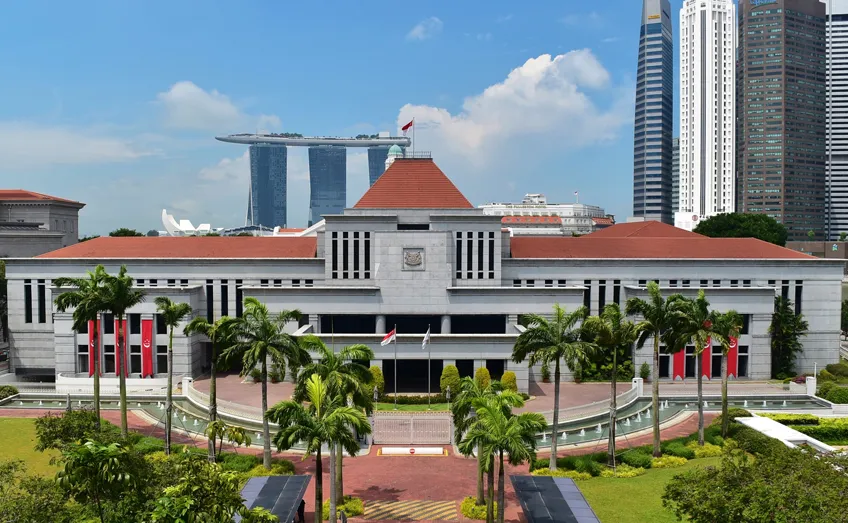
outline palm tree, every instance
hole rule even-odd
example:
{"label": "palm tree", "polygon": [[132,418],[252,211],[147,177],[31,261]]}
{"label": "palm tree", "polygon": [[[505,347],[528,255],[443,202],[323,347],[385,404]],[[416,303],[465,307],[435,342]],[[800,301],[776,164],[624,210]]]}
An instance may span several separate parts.
{"label": "palm tree", "polygon": [[627,354],[632,352],[633,345],[639,336],[642,326],[626,319],[617,302],[606,305],[600,316],[588,317],[584,323],[584,329],[589,335],[594,337],[596,344],[600,347],[612,353],[613,359],[611,382],[611,392],[608,452],[610,466],[614,466],[616,453],[615,441],[616,435],[616,414],[617,407],[616,403],[617,387],[617,357],[620,352]]}
{"label": "palm tree", "polygon": [[[545,417],[538,413],[523,413],[515,416],[511,412],[511,407],[524,405],[519,396],[517,405],[508,399],[505,403],[505,396],[518,394],[510,392],[503,394],[480,398],[473,401],[478,418],[460,445],[461,452],[470,452],[477,448],[482,448],[491,466],[494,455],[499,459],[498,476],[498,498],[497,523],[504,523],[505,498],[504,454],[513,466],[536,458],[536,434],[546,428]],[[490,505],[493,496],[490,491]]]}
{"label": "palm tree", "polygon": [[174,303],[169,297],[157,297],[155,300],[158,312],[162,315],[165,323],[169,329],[169,339],[167,357],[167,380],[166,403],[165,411],[166,415],[165,448],[165,454],[170,455],[171,446],[172,404],[173,380],[173,341],[174,331],[178,324],[193,312],[190,304],[186,303]]}
{"label": "palm tree", "polygon": [[712,341],[724,342],[725,340],[717,333],[713,329],[717,314],[710,310],[710,305],[703,290],[699,290],[698,295],[695,299],[682,299],[675,302],[675,320],[672,327],[667,332],[668,339],[673,340],[670,345],[673,349],[684,350],[690,343],[694,344],[695,349],[694,353],[697,382],[698,424],[698,444],[704,446],[704,420],[703,381],[702,356],[705,351],[712,351]]}
{"label": "palm tree", "polygon": [[61,277],[52,281],[57,288],[72,287],[76,289],[65,292],[56,297],[55,302],[58,312],[64,312],[69,308],[73,308],[73,329],[78,332],[86,328],[89,321],[94,321],[94,329],[89,329],[89,337],[93,336],[94,343],[90,345],[95,354],[91,358],[94,363],[93,374],[93,399],[96,418],[95,422],[97,430],[100,431],[100,353],[101,343],[97,320],[101,312],[106,310],[103,297],[103,283],[108,276],[103,265],[97,265],[93,271],[87,271],[87,278],[73,278]]}
{"label": "palm tree", "polygon": [[642,348],[648,339],[653,339],[652,397],[653,425],[653,455],[657,457],[661,456],[658,407],[659,399],[659,354],[660,340],[664,333],[671,327],[676,315],[676,303],[684,297],[678,293],[663,299],[658,283],[652,281],[647,284],[648,299],[633,298],[628,299],[625,308],[627,315],[639,315],[644,319],[640,323],[640,334],[637,340],[637,348]]}
{"label": "palm tree", "polygon": [[[345,347],[337,354],[316,336],[310,335],[300,338],[301,347],[318,355],[320,360],[306,365],[300,375],[301,379],[297,381],[292,400],[301,402],[306,401],[306,377],[316,374],[327,381],[331,393],[339,396],[345,400],[350,399],[353,405],[365,410],[369,415],[373,408],[373,402],[367,386],[374,380],[369,368],[356,361],[374,359],[374,353],[367,345],[357,344]],[[343,454],[341,446],[337,444],[335,449],[331,448],[331,459],[335,460],[335,493],[337,501],[344,502],[343,475]]]}
{"label": "palm tree", "polygon": [[553,319],[549,320],[537,314],[532,314],[525,317],[526,330],[520,334],[514,346],[512,360],[518,364],[529,358],[529,365],[554,363],[555,367],[554,377],[555,389],[554,395],[553,432],[551,443],[550,470],[556,470],[557,442],[559,415],[559,399],[561,380],[560,362],[564,361],[572,371],[576,371],[580,365],[587,361],[588,355],[596,349],[595,344],[581,340],[581,328],[577,325],[588,317],[588,309],[583,306],[568,314],[559,304],[555,304]]}
{"label": "palm tree", "polygon": [[[315,454],[316,460],[315,483],[315,523],[322,523],[323,493],[323,479],[321,449],[324,444],[331,445],[340,444],[352,457],[360,448],[353,431],[363,434],[370,433],[371,427],[361,409],[344,405],[343,399],[331,392],[329,384],[317,374],[312,374],[304,383],[304,391],[308,406],[293,400],[281,402],[268,410],[265,417],[276,423],[281,429],[274,435],[274,443],[279,451],[290,449],[300,442],[306,443],[306,455]],[[331,498],[329,522],[336,522],[335,506]]]}
{"label": "palm tree", "polygon": [[126,354],[125,334],[123,326],[123,319],[129,309],[143,302],[145,298],[145,293],[134,288],[134,279],[127,274],[126,266],[122,265],[117,276],[108,275],[105,280],[104,286],[105,308],[111,312],[117,321],[117,351],[119,355],[118,370],[119,368],[119,384],[121,419],[121,436],[126,439],[128,433],[126,383],[127,366],[128,362]]}
{"label": "palm tree", "polygon": [[[458,442],[462,440],[465,433],[469,431],[471,426],[476,419],[473,402],[479,399],[496,395],[502,388],[499,381],[491,382],[488,387],[481,388],[475,379],[464,377],[460,380],[459,391],[451,405],[452,414],[455,430],[454,440]],[[478,463],[477,490],[476,505],[483,505],[485,501],[483,478],[485,467],[482,448],[476,448],[476,455]],[[469,456],[475,452],[469,451],[465,456]]]}
{"label": "palm tree", "polygon": [[741,315],[733,309],[722,314],[718,314],[712,327],[713,331],[721,341],[722,353],[721,373],[722,375],[722,415],[721,434],[723,438],[727,437],[729,425],[728,414],[728,354],[733,347],[732,344],[738,344],[738,339],[743,323],[743,319]]}
{"label": "palm tree", "polygon": [[[301,365],[311,362],[309,355],[300,345],[294,336],[284,331],[286,324],[291,321],[298,321],[301,315],[299,310],[283,311],[275,316],[271,315],[266,306],[255,298],[249,297],[244,299],[244,311],[242,317],[234,319],[234,332],[232,342],[222,353],[222,359],[229,363],[240,358],[243,364],[243,374],[258,366],[261,374],[261,387],[262,411],[267,412],[267,364],[269,358],[281,364],[294,361]],[[270,430],[267,417],[263,417],[263,466],[270,471],[271,459]]]}
{"label": "palm tree", "polygon": [[[189,336],[195,334],[205,335],[210,340],[212,353],[211,357],[209,403],[209,423],[217,421],[216,377],[219,355],[229,346],[232,341],[235,319],[225,316],[211,323],[206,318],[198,316],[192,319],[184,328],[184,335]],[[216,453],[214,443],[210,441],[208,458],[210,462],[216,462]]]}

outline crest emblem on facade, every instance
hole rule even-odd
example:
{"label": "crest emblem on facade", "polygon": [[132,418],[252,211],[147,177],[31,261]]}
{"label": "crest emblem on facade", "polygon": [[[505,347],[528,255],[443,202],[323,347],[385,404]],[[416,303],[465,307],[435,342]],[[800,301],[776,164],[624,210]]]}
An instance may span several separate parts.
{"label": "crest emblem on facade", "polygon": [[422,251],[418,250],[408,250],[404,252],[404,262],[406,265],[415,267],[420,266],[423,262],[423,255]]}

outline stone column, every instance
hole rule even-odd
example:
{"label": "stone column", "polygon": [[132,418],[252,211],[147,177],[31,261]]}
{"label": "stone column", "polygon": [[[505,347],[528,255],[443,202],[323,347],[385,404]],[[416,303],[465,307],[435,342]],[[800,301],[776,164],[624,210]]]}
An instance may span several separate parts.
{"label": "stone column", "polygon": [[376,315],[376,325],[375,334],[387,334],[386,325],[386,319],[385,315]]}
{"label": "stone column", "polygon": [[451,334],[451,319],[450,315],[442,315],[441,318],[441,334]]}

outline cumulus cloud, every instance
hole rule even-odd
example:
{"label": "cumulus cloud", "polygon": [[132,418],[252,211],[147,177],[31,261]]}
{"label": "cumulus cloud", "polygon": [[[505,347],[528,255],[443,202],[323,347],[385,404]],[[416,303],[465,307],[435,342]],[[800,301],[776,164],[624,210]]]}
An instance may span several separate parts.
{"label": "cumulus cloud", "polygon": [[407,40],[414,41],[426,40],[440,33],[443,27],[443,22],[437,17],[433,16],[421,21],[410,30],[406,37]]}
{"label": "cumulus cloud", "polygon": [[242,156],[234,158],[225,158],[221,160],[214,166],[208,166],[201,169],[198,175],[199,180],[215,182],[230,180],[247,182],[249,175],[249,151],[247,149]]}
{"label": "cumulus cloud", "polygon": [[172,128],[218,132],[241,131],[257,128],[264,130],[277,130],[280,126],[280,119],[274,115],[247,115],[231,101],[229,97],[215,90],[207,91],[190,81],[179,81],[171,86],[167,91],[158,94],[156,100],[163,108],[165,125]]}

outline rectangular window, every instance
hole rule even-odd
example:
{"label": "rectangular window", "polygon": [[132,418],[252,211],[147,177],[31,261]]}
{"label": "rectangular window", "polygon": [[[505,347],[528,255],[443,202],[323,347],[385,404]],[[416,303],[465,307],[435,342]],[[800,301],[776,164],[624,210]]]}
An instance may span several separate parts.
{"label": "rectangular window", "polygon": [[188,285],[188,280],[186,279],[181,279],[180,282],[180,286],[183,287],[187,287]]}
{"label": "rectangular window", "polygon": [[740,331],[740,335],[749,334],[750,328],[751,315],[749,314],[741,314],[743,322]]}
{"label": "rectangular window", "polygon": [[494,279],[495,275],[494,270],[495,251],[495,247],[494,232],[489,232],[489,242],[488,263],[489,279]]}
{"label": "rectangular window", "polygon": [[103,344],[103,374],[114,374],[116,370],[115,363],[116,363],[115,352],[115,345],[111,344]]}
{"label": "rectangular window", "polygon": [[207,321],[211,324],[214,320],[214,289],[213,280],[206,280],[206,313]]}
{"label": "rectangular window", "polygon": [[24,280],[24,311],[25,323],[30,324],[33,322],[32,310],[33,308],[32,291],[31,280],[27,279],[28,280]]}
{"label": "rectangular window", "polygon": [[712,378],[721,378],[721,370],[722,350],[721,346],[715,346],[710,350],[712,350],[711,359],[711,370],[710,368],[708,374]]}
{"label": "rectangular window", "polygon": [[167,282],[167,286],[170,287],[175,287],[176,285],[176,280],[174,279],[168,279]]}
{"label": "rectangular window", "polygon": [[152,287],[156,287],[157,285],[157,280],[155,279],[151,279],[150,282],[150,286]]}
{"label": "rectangular window", "polygon": [[77,366],[76,373],[87,374],[89,371],[89,344],[79,344],[77,348]]}
{"label": "rectangular window", "polygon": [[643,287],[645,287],[647,283],[647,280],[639,280],[638,282],[638,286]]}
{"label": "rectangular window", "polygon": [[599,301],[598,310],[599,314],[602,312],[606,304],[605,302],[606,298],[606,280],[599,280],[599,292],[598,297]]}
{"label": "rectangular window", "polygon": [[300,279],[293,279],[292,282],[292,287],[300,287]]}
{"label": "rectangular window", "polygon": [[155,314],[156,334],[168,334],[168,327],[166,324],[164,315],[160,314]]}
{"label": "rectangular window", "polygon": [[584,286],[585,286],[583,298],[583,304],[587,309],[587,310],[591,311],[591,284],[592,284],[591,280],[584,280]]}
{"label": "rectangular window", "polygon": [[359,273],[360,267],[359,257],[360,251],[360,246],[359,233],[354,231],[353,248],[353,279],[359,279],[360,275]]}
{"label": "rectangular window", "polygon": [[364,279],[370,279],[370,270],[371,266],[370,251],[370,232],[364,232]]}
{"label": "rectangular window", "polygon": [[478,253],[477,258],[478,272],[477,279],[484,279],[484,244],[483,231],[478,232]]}
{"label": "rectangular window", "polygon": [[243,301],[242,280],[236,280],[235,283],[236,283],[235,298],[236,299],[235,308],[236,317],[241,317],[243,312]]}
{"label": "rectangular window", "polygon": [[104,313],[102,318],[103,328],[103,335],[111,334],[115,334],[115,323],[114,316],[110,313]]}
{"label": "rectangular window", "polygon": [[545,287],[553,287],[553,280],[545,280],[545,284],[544,282]]}
{"label": "rectangular window", "polygon": [[45,280],[39,278],[37,289],[38,322],[41,324],[46,323],[46,293]]}
{"label": "rectangular window", "polygon": [[702,280],[704,279],[700,280],[700,287],[704,288],[708,287],[709,281],[707,280]]}
{"label": "rectangular window", "polygon": [[741,346],[741,344],[738,348],[737,373],[739,378],[748,377],[749,373],[748,371],[749,367],[749,350],[748,346]]}
{"label": "rectangular window", "polygon": [[473,279],[473,232],[467,232],[466,249],[467,247],[466,258],[466,279]]}
{"label": "rectangular window", "polygon": [[265,279],[261,279],[260,282],[260,286],[263,287],[268,287],[268,284],[269,280]]}
{"label": "rectangular window", "polygon": [[661,352],[659,356],[659,378],[671,378],[671,364],[670,366],[671,359],[671,355],[665,354]]}
{"label": "rectangular window", "polygon": [[348,272],[349,268],[349,256],[348,233],[343,231],[342,236],[342,279],[349,279],[349,274]]}
{"label": "rectangular window", "polygon": [[282,280],[280,279],[275,279],[273,282],[274,287],[282,287]]}
{"label": "rectangular window", "polygon": [[782,283],[781,295],[784,300],[788,300],[789,298],[789,280],[783,280]]}
{"label": "rectangular window", "polygon": [[513,287],[521,287],[521,280],[513,280]]}
{"label": "rectangular window", "polygon": [[462,263],[463,259],[462,252],[463,250],[462,233],[457,231],[456,236],[456,279],[462,279]]}
{"label": "rectangular window", "polygon": [[682,287],[686,288],[690,287],[690,280],[682,280]]}
{"label": "rectangular window", "polygon": [[228,316],[228,280],[221,280],[221,286],[220,290],[221,298],[221,316]]}
{"label": "rectangular window", "polygon": [[527,280],[526,282],[526,286],[529,287],[534,287],[535,285],[535,280]]}
{"label": "rectangular window", "polygon": [[795,314],[799,316],[802,312],[803,285],[803,280],[796,280],[795,285],[795,301],[794,305],[795,309]]}
{"label": "rectangular window", "polygon": [[557,286],[560,287],[565,287],[566,285],[566,280],[558,280],[557,282]]}
{"label": "rectangular window", "polygon": [[164,374],[168,372],[167,357],[167,345],[156,345],[156,374]]}
{"label": "rectangular window", "polygon": [[685,349],[686,350],[685,361],[685,378],[696,378],[696,365],[695,348],[692,346],[690,346]]}
{"label": "rectangular window", "polygon": [[730,280],[730,286],[733,287],[738,287],[739,280]]}
{"label": "rectangular window", "polygon": [[743,280],[743,287],[751,287],[751,280]]}
{"label": "rectangular window", "polygon": [[310,279],[306,279],[304,284],[306,288],[307,287],[313,287],[314,285],[314,280]]}
{"label": "rectangular window", "polygon": [[129,362],[129,370],[130,374],[140,374],[142,369],[141,368],[141,360],[142,362],[141,353],[141,345],[130,345]]}
{"label": "rectangular window", "polygon": [[137,286],[141,287],[144,286],[145,282],[145,280],[143,279],[137,279],[136,282]]}
{"label": "rectangular window", "polygon": [[620,305],[621,301],[621,280],[614,280],[613,295],[613,302]]}
{"label": "rectangular window", "polygon": [[721,280],[713,280],[713,286],[716,287],[721,287]]}
{"label": "rectangular window", "polygon": [[678,280],[669,280],[669,286],[672,287],[677,287],[678,283]]}
{"label": "rectangular window", "polygon": [[338,279],[338,233],[333,231],[332,236],[331,248],[332,264],[332,279]]}
{"label": "rectangular window", "polygon": [[141,316],[140,314],[128,314],[129,320],[129,326],[130,334],[140,334]]}

